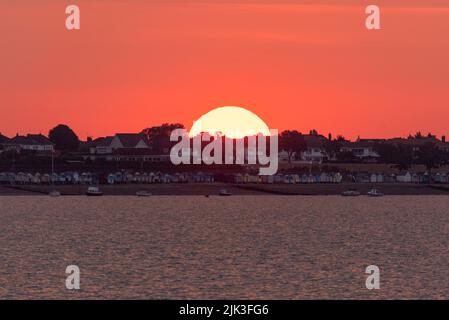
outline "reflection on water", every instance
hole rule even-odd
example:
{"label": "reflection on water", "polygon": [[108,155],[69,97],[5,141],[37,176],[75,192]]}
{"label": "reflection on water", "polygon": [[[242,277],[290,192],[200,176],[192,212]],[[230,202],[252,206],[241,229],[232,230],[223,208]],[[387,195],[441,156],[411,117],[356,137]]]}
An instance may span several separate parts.
{"label": "reflection on water", "polygon": [[[449,210],[449,196],[404,196],[376,198],[249,196],[218,197],[174,196],[161,196],[148,198],[126,197],[89,198],[85,197],[0,197],[0,298],[7,298],[198,298],[202,299],[221,298],[235,299],[370,298],[449,298]],[[81,290],[73,293],[65,289],[65,267],[74,263],[81,268]],[[365,287],[365,267],[372,264],[379,265],[381,272],[381,290],[368,291]]]}

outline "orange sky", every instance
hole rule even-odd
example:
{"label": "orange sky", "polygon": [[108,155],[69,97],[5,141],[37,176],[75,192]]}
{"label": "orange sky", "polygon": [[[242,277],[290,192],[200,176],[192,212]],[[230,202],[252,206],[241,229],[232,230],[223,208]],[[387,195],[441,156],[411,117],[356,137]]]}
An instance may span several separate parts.
{"label": "orange sky", "polygon": [[[57,123],[67,123],[82,137],[135,131],[164,122],[182,122],[188,127],[204,113],[216,107],[230,105],[245,107],[258,115],[273,129],[293,128],[306,132],[313,127],[324,133],[342,134],[348,137],[388,137],[407,134],[419,130],[449,135],[449,2],[445,0],[375,0],[371,1],[349,0],[286,1],[278,0],[241,1],[139,0],[19,0],[0,2],[0,132],[10,136],[19,133],[45,133]],[[382,31],[367,31],[364,26],[366,4],[378,4],[382,10]],[[65,6],[76,3],[81,8],[81,31],[65,30]]]}

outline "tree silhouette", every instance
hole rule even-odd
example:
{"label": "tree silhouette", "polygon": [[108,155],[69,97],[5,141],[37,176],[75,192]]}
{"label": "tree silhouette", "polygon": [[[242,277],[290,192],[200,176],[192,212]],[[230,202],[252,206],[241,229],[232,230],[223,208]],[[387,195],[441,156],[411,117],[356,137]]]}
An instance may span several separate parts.
{"label": "tree silhouette", "polygon": [[328,140],[324,143],[323,147],[329,157],[329,159],[333,158],[334,156],[336,157],[339,155],[341,148],[343,145],[343,143],[341,141],[337,140]]}
{"label": "tree silhouette", "polygon": [[416,154],[416,161],[420,164],[425,165],[429,175],[429,183],[431,183],[431,172],[433,168],[438,168],[445,163],[445,153],[441,150],[433,143],[429,142],[420,147]]}
{"label": "tree silhouette", "polygon": [[393,166],[399,170],[407,170],[411,168],[413,161],[414,155],[412,146],[406,145],[399,145],[387,143],[378,143],[374,145],[374,150],[380,155],[379,161],[382,163],[393,164]]}
{"label": "tree silhouette", "polygon": [[80,141],[78,137],[71,128],[64,124],[60,124],[50,130],[49,134],[49,138],[55,145],[55,149],[59,150],[74,151],[78,149]]}
{"label": "tree silhouette", "polygon": [[155,151],[159,152],[163,152],[165,148],[170,148],[172,143],[170,143],[170,136],[172,131],[176,129],[183,129],[185,125],[178,123],[164,123],[159,126],[155,126],[143,129],[142,133],[146,135],[150,143]]}
{"label": "tree silhouette", "polygon": [[307,146],[303,135],[295,130],[291,131],[287,130],[282,132],[279,136],[279,146],[281,150],[285,150],[288,154],[288,162],[291,163],[291,159],[294,153],[298,154],[303,151],[306,150]]}
{"label": "tree silhouette", "polygon": [[405,145],[401,145],[397,147],[396,153],[396,157],[394,157],[393,162],[398,170],[408,170],[412,167],[414,156],[413,148],[410,146]]}

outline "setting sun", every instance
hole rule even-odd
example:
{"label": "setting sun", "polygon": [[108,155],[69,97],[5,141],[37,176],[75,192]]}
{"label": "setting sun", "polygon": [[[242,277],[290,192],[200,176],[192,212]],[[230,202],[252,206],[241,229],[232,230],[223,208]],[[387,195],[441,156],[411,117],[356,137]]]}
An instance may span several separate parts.
{"label": "setting sun", "polygon": [[270,136],[270,130],[263,120],[261,119],[255,114],[250,111],[240,107],[229,106],[225,106],[210,111],[202,116],[195,122],[190,131],[190,136],[195,136],[203,132],[207,132],[212,135],[219,133],[229,138],[240,138],[261,133],[266,136]]}

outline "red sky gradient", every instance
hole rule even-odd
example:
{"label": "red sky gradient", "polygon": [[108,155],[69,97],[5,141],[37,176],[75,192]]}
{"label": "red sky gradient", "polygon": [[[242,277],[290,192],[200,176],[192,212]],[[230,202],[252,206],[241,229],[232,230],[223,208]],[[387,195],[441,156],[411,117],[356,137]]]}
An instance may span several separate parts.
{"label": "red sky gradient", "polygon": [[[0,2],[0,132],[9,136],[30,132],[47,134],[49,129],[60,122],[72,127],[80,137],[107,135],[117,132],[132,132],[164,122],[182,122],[188,127],[204,113],[216,107],[230,105],[245,107],[260,116],[270,128],[279,129],[294,128],[304,132],[314,128],[323,133],[343,134],[347,137],[389,137],[403,135],[419,130],[449,136],[449,2],[433,0],[313,1],[213,1],[165,0],[155,1],[133,0],[19,0]],[[376,3],[382,10],[382,31],[368,31],[365,27],[365,6]],[[76,3],[81,8],[81,31],[65,30],[65,6]]]}

